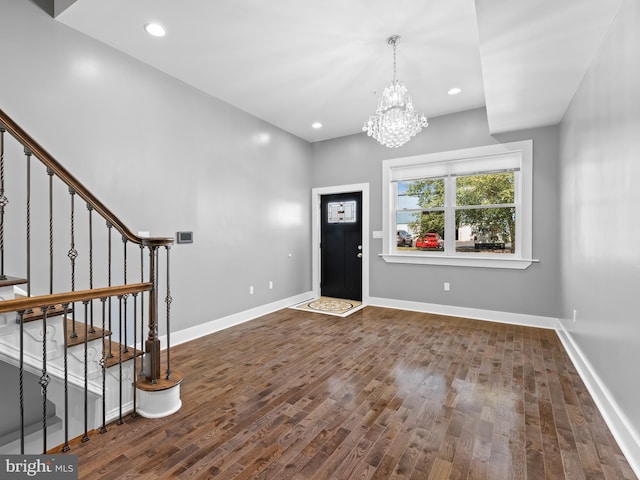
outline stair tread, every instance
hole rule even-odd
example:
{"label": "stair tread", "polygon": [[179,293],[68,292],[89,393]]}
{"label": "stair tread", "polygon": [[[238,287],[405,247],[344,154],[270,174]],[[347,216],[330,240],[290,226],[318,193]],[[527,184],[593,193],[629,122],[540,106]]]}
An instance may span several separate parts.
{"label": "stair tread", "polygon": [[[122,348],[122,363],[135,357],[141,356],[144,353],[140,350],[132,347],[127,347],[128,351],[125,352],[123,349],[125,346],[116,342],[111,341],[111,356],[108,356],[105,364],[107,368],[111,367],[118,364],[120,360],[119,352]],[[108,343],[105,347],[109,348]]]}
{"label": "stair tread", "polygon": [[[107,368],[117,365],[120,360],[120,350],[122,349],[121,361],[125,362],[144,353],[140,350],[132,347],[127,347],[117,342],[113,341],[109,342],[109,337],[112,333],[108,330],[104,330],[105,342],[105,348],[108,352],[110,348],[110,356],[107,351],[105,364]],[[72,333],[72,326],[73,320],[67,317],[67,346],[70,347],[84,344],[85,338],[85,324],[82,322],[76,322],[76,337],[71,337]],[[88,341],[99,340],[102,338],[102,329],[98,327],[94,327],[94,333],[88,331]]]}
{"label": "stair tread", "polygon": [[6,278],[0,280],[0,287],[19,285],[28,283],[27,279],[17,277],[7,276],[6,277]]}
{"label": "stair tread", "polygon": [[[39,309],[31,312],[23,313],[23,319],[24,323],[33,321],[43,319],[43,312]],[[50,318],[56,316],[63,315],[65,311],[64,307],[61,304],[55,305],[47,310],[47,317]],[[67,307],[67,313],[69,310]]]}
{"label": "stair tread", "polygon": [[[66,319],[67,323],[67,346],[70,347],[76,345],[83,344],[85,340],[85,327],[83,322],[76,322],[76,336],[72,338],[73,326],[73,320],[67,317]],[[94,332],[88,331],[88,341],[97,340],[102,337],[102,329],[94,326]],[[111,334],[110,330],[104,330],[104,335],[108,338]]]}

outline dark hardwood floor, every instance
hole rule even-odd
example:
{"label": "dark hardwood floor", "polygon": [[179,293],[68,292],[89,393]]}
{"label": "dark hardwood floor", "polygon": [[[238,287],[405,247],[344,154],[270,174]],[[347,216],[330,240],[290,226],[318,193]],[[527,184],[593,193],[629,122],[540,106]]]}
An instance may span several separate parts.
{"label": "dark hardwood floor", "polygon": [[106,434],[95,433],[86,444],[74,444],[71,453],[78,454],[80,479],[279,479],[458,479],[462,478],[509,479],[634,479],[634,475],[553,331],[381,308],[368,307],[345,318],[286,309],[172,349],[172,365],[184,374],[181,411],[164,419],[127,418],[125,425],[110,425]]}

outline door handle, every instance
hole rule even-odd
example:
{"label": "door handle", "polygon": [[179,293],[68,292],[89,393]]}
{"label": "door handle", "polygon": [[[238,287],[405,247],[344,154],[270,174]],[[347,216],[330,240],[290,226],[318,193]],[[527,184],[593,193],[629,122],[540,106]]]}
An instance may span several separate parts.
{"label": "door handle", "polygon": [[363,256],[363,255],[360,251],[357,255],[358,258],[362,258]]}

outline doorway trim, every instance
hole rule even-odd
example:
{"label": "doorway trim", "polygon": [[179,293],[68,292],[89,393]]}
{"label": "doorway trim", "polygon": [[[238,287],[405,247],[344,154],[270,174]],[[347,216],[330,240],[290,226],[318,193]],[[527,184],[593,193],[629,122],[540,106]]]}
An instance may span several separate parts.
{"label": "doorway trim", "polygon": [[362,304],[367,305],[370,299],[369,292],[369,265],[370,253],[369,248],[370,244],[369,239],[369,183],[354,184],[312,188],[312,290],[314,298],[320,297],[320,282],[321,278],[320,259],[320,243],[321,227],[320,204],[321,196],[325,195],[358,192],[362,192],[362,245],[363,249],[362,266]]}

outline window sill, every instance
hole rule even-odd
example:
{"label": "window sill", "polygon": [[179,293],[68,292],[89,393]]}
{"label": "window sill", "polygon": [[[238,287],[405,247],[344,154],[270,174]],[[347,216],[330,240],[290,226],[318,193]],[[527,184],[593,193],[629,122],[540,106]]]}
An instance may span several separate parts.
{"label": "window sill", "polygon": [[494,257],[490,258],[475,256],[455,256],[412,254],[392,253],[394,254],[378,254],[385,262],[390,263],[436,265],[490,268],[509,269],[517,269],[522,270],[528,268],[532,263],[536,263],[540,260],[530,259],[517,259],[502,257]]}

